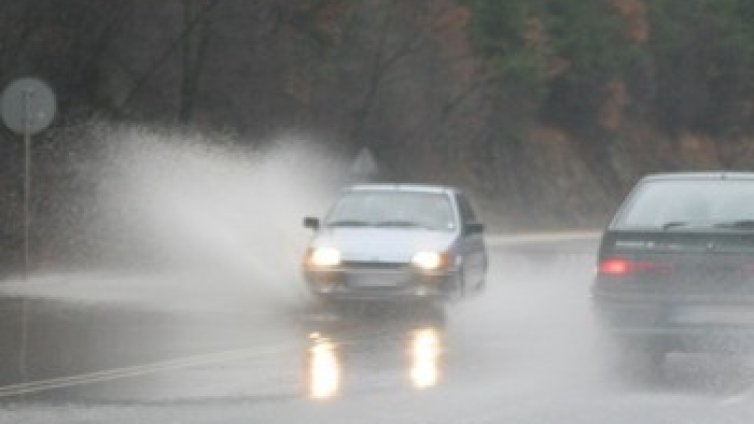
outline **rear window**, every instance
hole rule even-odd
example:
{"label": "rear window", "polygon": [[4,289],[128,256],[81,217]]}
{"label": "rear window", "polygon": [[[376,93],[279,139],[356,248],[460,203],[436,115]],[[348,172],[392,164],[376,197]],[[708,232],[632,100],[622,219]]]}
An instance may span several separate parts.
{"label": "rear window", "polygon": [[754,181],[740,180],[667,180],[663,181],[651,181],[642,184],[629,198],[614,222],[613,226],[623,228],[661,228],[671,224],[705,226],[738,221],[754,220]]}

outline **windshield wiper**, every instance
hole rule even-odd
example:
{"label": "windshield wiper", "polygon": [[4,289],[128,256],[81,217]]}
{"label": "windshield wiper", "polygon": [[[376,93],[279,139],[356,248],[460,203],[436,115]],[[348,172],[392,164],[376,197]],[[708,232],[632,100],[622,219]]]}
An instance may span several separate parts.
{"label": "windshield wiper", "polygon": [[750,229],[754,229],[754,219],[744,219],[740,220],[736,220],[716,223],[714,225],[715,227],[724,228],[733,228]]}
{"label": "windshield wiper", "polygon": [[333,221],[326,224],[331,227],[366,227],[372,225],[368,222],[359,220],[339,220]]}

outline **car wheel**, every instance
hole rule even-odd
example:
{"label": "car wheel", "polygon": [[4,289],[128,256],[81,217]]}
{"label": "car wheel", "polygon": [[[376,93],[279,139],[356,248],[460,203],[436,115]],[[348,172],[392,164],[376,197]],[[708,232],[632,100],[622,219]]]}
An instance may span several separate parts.
{"label": "car wheel", "polygon": [[455,286],[453,289],[453,300],[460,300],[464,298],[466,294],[466,282],[464,277],[466,273],[462,267],[458,271],[455,281]]}
{"label": "car wheel", "polygon": [[488,267],[489,267],[487,258],[485,255],[484,265],[482,271],[482,273],[481,278],[476,287],[478,293],[480,293],[484,292],[487,286],[487,275]]}
{"label": "car wheel", "polygon": [[486,287],[486,279],[487,278],[483,277],[482,278],[477,284],[475,287],[475,292],[479,294],[480,294],[485,291]]}

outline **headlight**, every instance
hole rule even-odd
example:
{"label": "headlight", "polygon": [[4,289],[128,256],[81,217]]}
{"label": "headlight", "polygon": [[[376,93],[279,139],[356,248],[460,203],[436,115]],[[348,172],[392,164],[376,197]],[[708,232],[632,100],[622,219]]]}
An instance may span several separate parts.
{"label": "headlight", "polygon": [[446,265],[445,255],[441,253],[430,251],[423,251],[415,254],[411,259],[411,263],[421,269],[426,270],[436,270]]}
{"label": "headlight", "polygon": [[312,250],[309,259],[309,264],[319,267],[333,267],[341,264],[341,255],[340,251],[334,248],[326,247],[320,247]]}

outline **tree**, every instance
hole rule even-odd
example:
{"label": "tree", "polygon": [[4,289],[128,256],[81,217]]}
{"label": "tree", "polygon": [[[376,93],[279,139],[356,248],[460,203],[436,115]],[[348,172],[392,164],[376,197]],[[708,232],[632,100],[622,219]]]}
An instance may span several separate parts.
{"label": "tree", "polygon": [[207,56],[207,48],[209,39],[211,35],[211,21],[209,14],[218,1],[192,0],[182,0],[183,18],[183,25],[186,30],[181,37],[181,68],[178,112],[177,113],[178,121],[184,124],[189,123],[193,116],[197,88]]}

